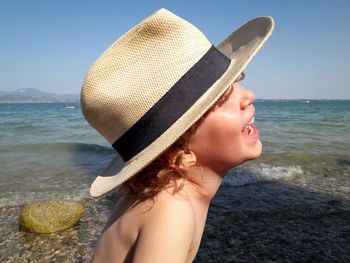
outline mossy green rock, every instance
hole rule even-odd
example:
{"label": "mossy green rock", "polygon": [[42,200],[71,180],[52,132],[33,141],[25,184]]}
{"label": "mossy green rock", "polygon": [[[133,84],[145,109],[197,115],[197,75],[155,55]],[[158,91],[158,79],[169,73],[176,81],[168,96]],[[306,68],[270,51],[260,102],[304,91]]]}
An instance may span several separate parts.
{"label": "mossy green rock", "polygon": [[22,211],[19,217],[19,226],[20,230],[29,232],[42,233],[50,233],[60,231],[71,228],[78,224],[80,220],[84,213],[84,207],[82,203],[77,201],[67,200],[48,200],[31,204],[26,206]]}

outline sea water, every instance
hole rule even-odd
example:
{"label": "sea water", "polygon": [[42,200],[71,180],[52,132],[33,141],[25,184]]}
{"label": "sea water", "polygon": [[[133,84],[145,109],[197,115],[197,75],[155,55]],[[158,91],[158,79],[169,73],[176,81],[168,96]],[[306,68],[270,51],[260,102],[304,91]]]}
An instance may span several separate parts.
{"label": "sea water", "polygon": [[[65,108],[63,103],[29,103],[21,104],[14,103],[10,104],[0,104],[0,206],[16,205],[45,199],[62,198],[68,198],[77,200],[89,196],[89,187],[93,180],[116,154],[114,150],[84,119],[81,112],[79,103],[70,103],[75,108]],[[309,178],[324,174],[337,174],[335,188],[350,184],[350,100],[258,100],[255,104],[257,110],[255,120],[256,125],[260,131],[260,136],[264,149],[261,157],[231,170],[225,178],[223,187],[244,187],[251,184],[272,183],[282,181],[292,182],[298,178]]]}

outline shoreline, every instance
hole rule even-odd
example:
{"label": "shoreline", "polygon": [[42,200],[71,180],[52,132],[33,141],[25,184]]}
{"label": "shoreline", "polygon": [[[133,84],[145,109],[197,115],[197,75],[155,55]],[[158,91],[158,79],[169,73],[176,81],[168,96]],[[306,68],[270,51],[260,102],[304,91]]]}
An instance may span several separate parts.
{"label": "shoreline", "polygon": [[[235,188],[222,186],[211,204],[201,246],[194,262],[343,262],[350,262],[350,199],[348,192],[349,186],[345,185],[339,194],[321,193],[312,187],[311,181],[305,182],[304,178],[300,177],[291,181],[253,184]],[[81,199],[85,204],[86,211],[78,226],[66,231],[49,234],[40,234],[19,232],[17,224],[18,216],[23,205],[0,207],[0,219],[2,223],[0,237],[0,262],[7,262],[41,262],[89,262],[99,235],[114,205],[113,199],[106,197]],[[316,178],[321,181],[320,190],[324,187],[332,189],[332,176]]]}

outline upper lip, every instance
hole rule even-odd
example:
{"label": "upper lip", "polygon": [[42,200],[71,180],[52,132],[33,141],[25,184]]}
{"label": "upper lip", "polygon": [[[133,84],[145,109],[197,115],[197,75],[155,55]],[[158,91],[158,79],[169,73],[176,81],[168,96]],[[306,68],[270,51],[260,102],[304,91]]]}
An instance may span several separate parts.
{"label": "upper lip", "polygon": [[242,128],[243,131],[244,129],[251,121],[255,115],[255,108],[253,104],[251,104],[247,107],[246,107],[245,111],[247,111],[245,120],[244,124],[245,123],[243,127]]}

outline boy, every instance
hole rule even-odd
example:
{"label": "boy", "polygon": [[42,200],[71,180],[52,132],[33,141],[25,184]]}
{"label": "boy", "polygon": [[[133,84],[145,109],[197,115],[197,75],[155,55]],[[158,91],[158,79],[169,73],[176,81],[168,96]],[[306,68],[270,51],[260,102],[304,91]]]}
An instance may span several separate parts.
{"label": "boy", "polygon": [[160,9],[132,29],[111,45],[93,65],[85,78],[81,94],[82,110],[87,121],[108,140],[120,155],[113,160],[101,176],[97,177],[91,187],[91,196],[98,196],[117,188],[122,193],[120,199],[103,230],[95,251],[93,262],[192,262],[199,248],[209,205],[228,170],[248,160],[259,157],[262,149],[258,131],[254,124],[254,94],[242,87],[238,82],[244,78],[243,70],[273,31],[273,20],[269,17],[256,18],[241,27],[215,48],[196,27],[165,9]]}

